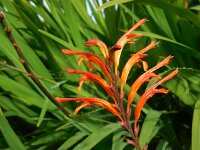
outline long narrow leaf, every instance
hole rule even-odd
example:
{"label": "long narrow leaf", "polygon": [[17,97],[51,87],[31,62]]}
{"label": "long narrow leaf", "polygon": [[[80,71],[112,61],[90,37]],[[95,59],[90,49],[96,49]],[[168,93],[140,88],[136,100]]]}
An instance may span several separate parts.
{"label": "long narrow leaf", "polygon": [[192,129],[192,150],[199,150],[200,148],[200,144],[199,140],[200,142],[200,136],[199,138],[200,132],[200,100],[198,100],[196,104],[195,104],[193,116]]}
{"label": "long narrow leaf", "polygon": [[7,120],[4,116],[2,111],[0,107],[0,128],[3,135],[11,150],[26,150],[25,147],[16,134],[11,127]]}
{"label": "long narrow leaf", "polygon": [[87,150],[91,149],[99,142],[107,136],[115,131],[120,128],[121,128],[119,124],[115,123],[110,123],[112,124],[109,124],[105,126],[104,127],[99,129],[94,132],[83,141],[74,148],[74,150]]}

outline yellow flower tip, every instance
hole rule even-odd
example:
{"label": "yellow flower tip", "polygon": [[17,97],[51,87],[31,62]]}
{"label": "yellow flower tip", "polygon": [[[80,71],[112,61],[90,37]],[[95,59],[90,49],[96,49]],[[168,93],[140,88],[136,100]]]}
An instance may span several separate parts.
{"label": "yellow flower tip", "polygon": [[147,71],[148,69],[148,63],[146,61],[142,61],[142,63],[144,71]]}
{"label": "yellow flower tip", "polygon": [[99,48],[101,51],[105,59],[106,58],[107,59],[109,55],[108,53],[108,49],[105,43],[100,40],[96,38],[93,38],[89,40],[85,43],[86,46],[91,47],[95,46],[99,47]]}
{"label": "yellow flower tip", "polygon": [[80,80],[79,85],[77,89],[78,93],[80,93],[82,88],[83,82],[85,81],[81,81]]}
{"label": "yellow flower tip", "polygon": [[84,57],[79,57],[78,60],[78,66],[80,66],[81,62],[87,58]]}
{"label": "yellow flower tip", "polygon": [[78,115],[76,114],[84,107],[86,107],[90,105],[86,102],[84,102],[74,110],[74,115]]}
{"label": "yellow flower tip", "polygon": [[82,86],[85,80],[86,81],[90,79],[86,76],[84,74],[79,80],[79,85],[77,89],[78,92],[81,92]]}

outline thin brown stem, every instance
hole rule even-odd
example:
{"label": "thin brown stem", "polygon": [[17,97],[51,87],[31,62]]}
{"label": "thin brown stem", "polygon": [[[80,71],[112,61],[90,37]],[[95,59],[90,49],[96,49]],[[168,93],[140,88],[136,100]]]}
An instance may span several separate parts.
{"label": "thin brown stem", "polygon": [[118,86],[118,78],[115,74],[112,68],[111,70],[112,84],[115,96],[118,103],[118,105],[120,109],[122,117],[124,121],[124,125],[131,135],[132,140],[135,142],[136,147],[138,150],[142,150],[141,146],[138,139],[138,136],[134,134],[130,121],[127,117],[127,116],[124,110],[123,99],[124,98],[120,96]]}
{"label": "thin brown stem", "polygon": [[28,75],[40,89],[49,99],[56,107],[68,117],[71,118],[69,114],[65,108],[59,103],[54,99],[54,98],[47,90],[42,84],[39,80],[38,78],[33,72],[29,66],[27,62],[27,61],[22,53],[20,48],[16,42],[15,38],[14,37],[11,32],[11,28],[8,25],[7,21],[6,21],[4,13],[1,10],[0,15],[0,20],[2,23],[5,29],[5,31],[7,34],[7,35],[16,51],[20,59],[20,60],[28,74]]}

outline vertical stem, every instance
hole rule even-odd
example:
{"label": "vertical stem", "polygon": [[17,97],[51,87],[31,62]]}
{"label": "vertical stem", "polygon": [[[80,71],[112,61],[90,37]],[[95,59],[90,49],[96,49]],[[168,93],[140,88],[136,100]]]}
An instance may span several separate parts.
{"label": "vertical stem", "polygon": [[118,105],[120,109],[122,117],[124,120],[125,125],[127,128],[127,129],[131,135],[131,137],[135,143],[136,144],[136,148],[139,150],[142,150],[141,146],[138,140],[138,137],[135,136],[133,130],[129,119],[128,119],[126,114],[124,110],[123,102],[122,98],[123,100],[123,97],[120,97],[118,86],[118,78],[113,71],[113,68],[111,67],[112,68],[111,71],[112,83],[115,96],[118,103]]}
{"label": "vertical stem", "polygon": [[56,107],[68,117],[71,118],[69,114],[65,108],[59,103],[54,99],[54,98],[47,90],[42,84],[34,73],[33,73],[28,64],[27,61],[23,55],[20,48],[16,42],[16,41],[11,32],[11,28],[8,25],[7,21],[6,21],[4,13],[1,10],[0,15],[0,20],[2,23],[5,29],[6,34],[7,32],[7,36],[8,36],[20,59],[20,60],[28,74],[28,75],[40,89],[49,99]]}

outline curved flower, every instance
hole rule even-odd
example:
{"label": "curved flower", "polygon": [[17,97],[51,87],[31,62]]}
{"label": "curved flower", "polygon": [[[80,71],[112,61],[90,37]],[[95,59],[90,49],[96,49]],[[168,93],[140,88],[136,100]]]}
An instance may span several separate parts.
{"label": "curved flower", "polygon": [[100,40],[96,38],[93,38],[89,40],[85,43],[86,46],[91,47],[95,46],[99,47],[99,48],[101,51],[105,59],[107,60],[108,56],[109,57],[108,53],[108,49],[104,42],[103,42]]}
{"label": "curved flower", "polygon": [[154,73],[153,72],[158,69],[164,66],[166,66],[173,57],[172,56],[168,56],[168,57],[163,60],[163,61],[159,63],[155,66],[144,73],[133,83],[130,89],[130,91],[128,95],[127,113],[128,114],[130,114],[130,106],[134,99],[135,95],[140,87],[144,82],[148,81],[152,78],[154,77],[155,78],[162,78]]}
{"label": "curved flower", "polygon": [[131,34],[131,32],[143,24],[147,21],[147,19],[143,19],[138,22],[130,29],[123,35],[120,38],[117,42],[112,48],[112,49],[116,49],[115,53],[114,51],[114,56],[113,60],[114,59],[115,72],[117,75],[117,69],[119,64],[119,60],[121,55],[122,50],[125,44],[129,42],[132,43],[134,43],[132,39],[134,37],[140,37],[143,35],[139,34]]}
{"label": "curved flower", "polygon": [[79,58],[78,65],[80,65],[80,64],[83,60],[87,60],[90,66],[90,70],[92,70],[94,66],[94,64],[95,64],[100,67],[100,68],[103,72],[106,77],[110,80],[111,80],[110,74],[107,69],[106,67],[106,63],[105,65],[104,61],[101,60],[101,58],[94,54],[86,52],[81,52],[73,51],[64,49],[63,48],[62,53],[69,55],[83,55],[83,56]]}
{"label": "curved flower", "polygon": [[98,98],[60,98],[58,97],[55,99],[59,102],[66,102],[71,101],[82,102],[82,104],[75,109],[74,114],[76,115],[80,109],[84,108],[82,107],[97,105],[108,110],[109,111],[114,115],[116,115],[122,122],[123,120],[121,116],[120,117],[119,109],[115,106],[116,105],[108,102],[108,101]]}
{"label": "curved flower", "polygon": [[[132,55],[131,57],[127,62],[124,67],[122,71],[121,78],[121,95],[123,95],[123,90],[125,83],[126,85],[127,78],[131,68],[137,63],[140,62],[144,62],[140,59],[142,58],[147,55],[142,53],[144,53],[149,50],[155,47],[156,43],[155,42],[151,42],[150,44],[141,50],[137,52],[138,53]],[[146,63],[144,66],[144,70],[145,70],[149,67],[148,66]]]}
{"label": "curved flower", "polygon": [[140,98],[136,106],[135,111],[135,116],[134,121],[135,119],[134,124],[134,128],[137,129],[137,124],[138,120],[140,117],[141,111],[144,105],[147,101],[150,98],[157,93],[164,93],[164,94],[168,93],[168,90],[162,88],[160,89],[156,89],[157,87],[168,80],[169,80],[173,77],[178,73],[178,69],[175,70],[164,78],[155,84],[146,91]]}
{"label": "curved flower", "polygon": [[85,76],[81,78],[80,77],[79,84],[79,92],[83,83],[83,81],[89,80],[90,81],[94,81],[100,85],[100,86],[104,88],[108,95],[112,97],[116,104],[117,104],[113,91],[112,92],[111,88],[104,79],[97,75],[93,74],[89,72],[85,72],[77,70],[71,69],[67,69],[66,72],[71,73],[77,74],[81,74]]}

